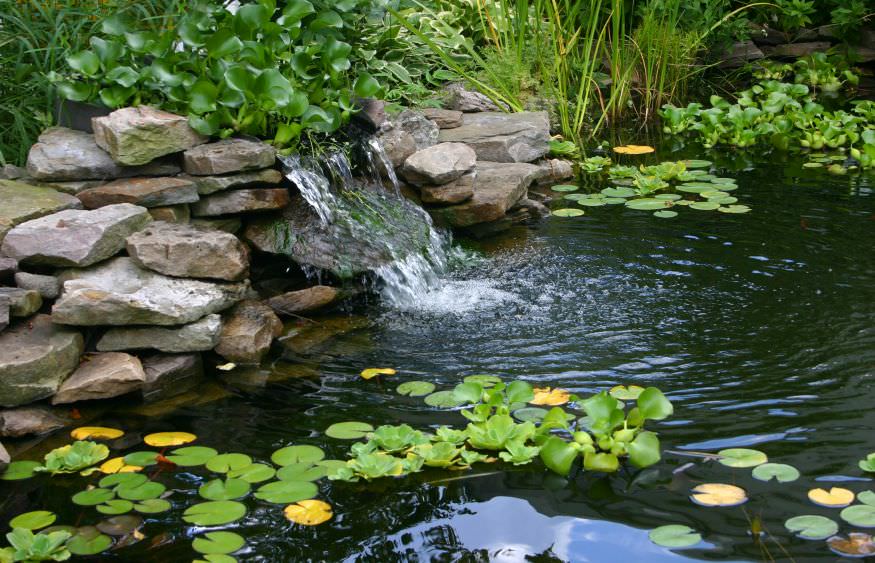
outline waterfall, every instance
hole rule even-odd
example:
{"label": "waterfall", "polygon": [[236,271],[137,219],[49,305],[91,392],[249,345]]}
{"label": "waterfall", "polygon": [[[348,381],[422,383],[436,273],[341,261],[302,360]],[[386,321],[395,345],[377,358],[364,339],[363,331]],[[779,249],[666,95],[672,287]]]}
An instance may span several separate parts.
{"label": "waterfall", "polygon": [[[374,137],[361,141],[355,149],[361,156],[360,176],[353,175],[354,167],[345,153],[338,151],[318,159],[295,156],[280,156],[285,176],[298,187],[303,198],[315,213],[334,248],[341,252],[352,246],[348,241],[366,242],[369,255],[379,256],[380,260],[372,269],[375,287],[385,301],[398,309],[413,309],[426,294],[437,289],[447,266],[447,256],[450,245],[449,234],[437,231],[428,212],[401,196],[400,183],[380,142]],[[388,181],[389,187],[384,185],[384,178]]]}

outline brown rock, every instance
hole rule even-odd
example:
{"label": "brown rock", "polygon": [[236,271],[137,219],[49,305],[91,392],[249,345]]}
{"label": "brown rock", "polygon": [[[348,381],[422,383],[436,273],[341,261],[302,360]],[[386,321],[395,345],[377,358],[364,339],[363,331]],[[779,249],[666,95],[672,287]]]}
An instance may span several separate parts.
{"label": "brown rock", "polygon": [[248,186],[264,184],[278,184],[282,181],[283,177],[282,173],[278,170],[270,168],[261,170],[243,172],[235,174],[219,176],[198,176],[180,175],[179,178],[190,180],[196,184],[199,195],[206,195],[232,188],[238,188]]}
{"label": "brown rock", "polygon": [[58,416],[49,409],[44,407],[21,407],[12,409],[0,410],[0,437],[16,438],[31,435],[45,434],[66,426],[68,421]]}
{"label": "brown rock", "polygon": [[276,156],[276,149],[268,144],[258,141],[252,141],[244,139],[226,139],[213,143],[205,144],[188,150],[183,154],[185,172],[192,175],[201,176],[223,174],[248,170],[268,168],[275,164]]}
{"label": "brown rock", "polygon": [[426,108],[422,110],[423,115],[428,119],[435,122],[440,129],[450,129],[460,127],[463,123],[463,112],[461,111],[452,110],[437,108]]}
{"label": "brown rock", "polygon": [[476,177],[476,170],[466,174],[454,181],[441,186],[422,186],[420,190],[421,202],[431,204],[457,204],[471,199],[474,193],[473,188]]}
{"label": "brown rock", "polygon": [[79,401],[112,398],[142,389],[145,382],[145,375],[140,359],[125,353],[109,352],[95,355],[85,362],[63,383],[58,391],[51,400],[52,404],[65,404]]}
{"label": "brown rock", "polygon": [[189,222],[190,218],[190,207],[186,204],[180,204],[171,206],[155,207],[149,209],[149,213],[155,221],[161,221],[173,223],[180,223],[185,224]]}
{"label": "brown rock", "polygon": [[268,300],[267,303],[277,314],[284,315],[294,315],[300,313],[312,311],[325,307],[337,301],[341,297],[341,292],[333,287],[320,285],[301,290],[288,292],[274,297]]}
{"label": "brown rock", "polygon": [[255,188],[251,189],[239,189],[222,192],[205,197],[191,206],[192,214],[197,217],[207,217],[249,212],[255,212],[281,209],[288,205],[290,201],[288,190],[282,188],[278,189]]}
{"label": "brown rock", "polygon": [[159,401],[180,395],[193,390],[199,386],[204,378],[203,362],[200,354],[194,353],[192,354],[155,354],[143,358],[142,363],[146,378],[142,390],[143,399],[147,402]]}
{"label": "brown rock", "polygon": [[189,126],[187,118],[145,106],[118,109],[107,116],[92,118],[94,138],[98,146],[107,151],[115,162],[125,165],[142,165],[162,156],[187,150],[206,142],[208,138],[197,133]]}
{"label": "brown rock", "polygon": [[442,185],[453,181],[473,170],[477,160],[476,152],[466,144],[448,142],[438,144],[418,151],[406,159],[401,168],[401,174],[408,181],[417,185]]}
{"label": "brown rock", "polygon": [[199,198],[195,184],[189,181],[177,178],[166,177],[160,178],[135,178],[118,180],[99,187],[82,191],[77,196],[87,208],[93,209],[113,204],[128,203],[139,205],[143,207],[156,207],[196,202]]}
{"label": "brown rock", "polygon": [[228,361],[240,363],[258,363],[269,350],[273,339],[282,333],[283,326],[281,321],[268,306],[260,302],[251,300],[239,303],[226,315],[219,344],[214,350]]}

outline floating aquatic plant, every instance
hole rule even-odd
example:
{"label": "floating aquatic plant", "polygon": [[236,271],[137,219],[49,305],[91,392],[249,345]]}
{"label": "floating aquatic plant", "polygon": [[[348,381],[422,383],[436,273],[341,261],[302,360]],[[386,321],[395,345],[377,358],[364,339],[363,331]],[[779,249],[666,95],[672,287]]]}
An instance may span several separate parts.
{"label": "floating aquatic plant", "polygon": [[51,474],[68,473],[74,473],[103,461],[110,455],[107,446],[89,441],[77,441],[72,444],[57,448],[46,454],[44,463],[40,466],[32,468],[37,472],[46,472]]}

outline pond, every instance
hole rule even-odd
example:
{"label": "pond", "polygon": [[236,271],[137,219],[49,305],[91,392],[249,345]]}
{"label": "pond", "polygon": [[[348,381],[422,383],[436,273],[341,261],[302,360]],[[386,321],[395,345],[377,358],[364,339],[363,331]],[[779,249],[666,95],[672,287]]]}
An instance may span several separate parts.
{"label": "pond", "polygon": [[[467,374],[493,374],[588,395],[621,383],[660,387],[674,403],[674,417],[650,426],[661,434],[664,461],[644,471],[622,470],[617,474],[575,473],[568,480],[546,471],[539,461],[527,466],[479,465],[467,472],[428,470],[406,478],[357,483],[319,481],[319,498],[332,504],[335,518],[314,528],[289,524],[280,506],[247,498],[248,516],[227,528],[246,537],[246,550],[234,555],[245,561],[659,561],[685,558],[715,560],[816,559],[834,557],[824,542],[798,539],[784,529],[784,520],[802,514],[822,514],[840,522],[838,510],[814,506],[806,497],[809,488],[843,486],[857,492],[874,488],[856,463],[875,449],[875,251],[875,184],[870,177],[839,177],[802,167],[803,158],[662,151],[661,158],[699,157],[713,160],[723,175],[738,178],[738,201],[753,208],[749,214],[729,215],[687,209],[671,220],[617,206],[587,208],[585,217],[552,218],[533,228],[518,228],[482,243],[466,243],[467,255],[441,289],[422,298],[415,309],[399,311],[373,301],[346,315],[324,321],[325,329],[309,328],[259,371],[228,374],[230,395],[203,388],[201,404],[170,411],[109,412],[91,423],[123,428],[133,434],[164,430],[190,431],[200,437],[197,443],[267,461],[274,450],[290,443],[319,445],[330,458],[342,458],[350,443],[324,436],[329,424],[349,420],[417,426],[464,423],[458,413],[427,407],[420,398],[398,396],[394,387],[402,381],[425,380],[449,390]],[[101,556],[99,560],[188,561],[197,558],[190,540],[204,528],[186,527],[179,516],[211,473],[201,468],[162,474],[158,479],[173,490],[174,510],[147,518],[144,540]],[[0,485],[0,520],[27,510],[52,509],[69,525],[98,521],[94,509],[70,505],[69,496],[84,487],[85,478],[41,478]],[[803,475],[797,482],[782,484],[754,480],[749,469],[731,469],[694,454],[748,446],[764,451],[772,461],[794,465]],[[751,501],[734,508],[704,508],[689,501],[690,488],[702,482],[734,483],[746,489]],[[687,524],[703,535],[702,544],[670,551],[648,541],[648,530],[669,523]],[[364,382],[357,374],[366,367],[395,367],[398,375]],[[752,525],[767,533],[761,542],[753,541]]]}

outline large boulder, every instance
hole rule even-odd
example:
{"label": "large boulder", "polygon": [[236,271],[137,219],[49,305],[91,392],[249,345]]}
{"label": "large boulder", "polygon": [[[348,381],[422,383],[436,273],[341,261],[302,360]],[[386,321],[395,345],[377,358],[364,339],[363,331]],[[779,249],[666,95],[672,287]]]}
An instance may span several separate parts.
{"label": "large boulder", "polygon": [[234,235],[218,230],[189,225],[161,222],[155,222],[127,238],[127,249],[130,256],[138,265],[173,277],[208,278],[235,281],[245,278],[249,269],[249,252],[247,247]]}
{"label": "large boulder", "polygon": [[56,276],[49,275],[35,274],[24,272],[19,272],[15,274],[15,281],[17,286],[22,289],[31,290],[35,291],[44,299],[54,299],[60,294],[60,284]]}
{"label": "large boulder", "polygon": [[445,205],[461,203],[470,199],[474,193],[474,184],[476,180],[476,169],[449,183],[439,186],[421,186],[419,192],[422,203],[427,204]]}
{"label": "large boulder", "polygon": [[410,110],[405,110],[384,124],[377,136],[383,147],[387,156],[393,167],[400,167],[407,158],[415,152],[436,144],[438,141],[439,129],[436,123],[428,119],[420,113]]}
{"label": "large boulder", "polygon": [[169,175],[177,174],[181,170],[175,163],[159,161],[142,166],[125,167],[115,162],[108,153],[98,146],[93,134],[60,127],[52,127],[43,132],[36,143],[31,147],[27,162],[27,173],[35,179],[45,181],[68,182],[73,181],[114,179],[123,177]]}
{"label": "large boulder", "polygon": [[547,112],[525,112],[510,114],[494,112],[465,114],[462,127],[440,130],[439,142],[467,143],[476,153],[478,160],[496,162],[532,162],[546,155],[549,151],[550,130]]}
{"label": "large boulder", "polygon": [[474,169],[477,160],[477,156],[472,148],[462,143],[441,143],[419,151],[408,157],[402,166],[401,173],[406,180],[417,185],[443,185],[455,180]]}
{"label": "large boulder", "polygon": [[80,401],[112,398],[140,390],[145,382],[145,374],[140,360],[134,356],[123,353],[111,352],[92,355],[76,369],[70,377],[66,379],[51,400],[53,405],[73,403]]}
{"label": "large boulder", "polygon": [[268,299],[265,303],[279,315],[295,315],[320,309],[336,302],[341,296],[341,291],[333,287],[318,285],[306,289],[287,292]]}
{"label": "large boulder", "polygon": [[0,287],[0,297],[8,302],[9,312],[12,317],[27,317],[39,310],[42,305],[42,298],[38,291],[28,289],[4,287]]}
{"label": "large boulder", "polygon": [[236,188],[258,184],[270,184],[274,185],[280,183],[283,178],[282,173],[275,169],[262,169],[264,170],[250,171],[224,176],[181,176],[179,177],[195,182],[199,195],[206,195],[232,188]]}
{"label": "large boulder", "polygon": [[38,315],[30,319],[21,321],[0,334],[0,406],[12,407],[28,403],[48,397],[55,393],[64,379],[77,367],[84,348],[83,336],[76,330],[54,324],[48,315]]}
{"label": "large boulder", "polygon": [[129,166],[146,164],[162,156],[187,150],[206,142],[208,138],[195,132],[189,125],[187,118],[145,106],[118,109],[107,116],[92,118],[95,140],[98,146],[107,151],[115,162]]}
{"label": "large boulder", "polygon": [[82,204],[78,199],[50,188],[34,186],[18,182],[6,180],[0,180],[0,233],[0,242],[13,227],[26,221],[68,209],[82,209]]}
{"label": "large boulder", "polygon": [[141,359],[146,378],[142,390],[143,401],[152,402],[167,399],[193,390],[203,383],[204,375],[203,362],[200,354],[152,354]]}
{"label": "large boulder", "polygon": [[230,214],[267,211],[281,209],[287,206],[290,202],[289,191],[284,188],[271,189],[263,188],[253,188],[251,189],[238,189],[226,191],[207,196],[191,206],[192,214],[197,217],[221,216]]}
{"label": "large boulder", "polygon": [[119,257],[85,269],[67,270],[61,273],[63,288],[60,298],[55,302],[52,312],[53,321],[60,324],[91,326],[102,325],[175,325],[191,323],[209,314],[221,311],[241,300],[248,290],[248,283],[218,283],[169,277],[139,267],[130,257]]}
{"label": "large boulder", "polygon": [[156,178],[138,178],[122,179],[80,192],[77,196],[87,208],[93,209],[115,204],[124,203],[136,204],[144,207],[155,207],[182,204],[196,202],[199,198],[195,184],[185,179],[170,177],[160,177]]}
{"label": "large boulder", "polygon": [[204,351],[213,349],[218,343],[222,327],[221,317],[217,314],[211,314],[195,322],[177,327],[119,327],[109,329],[98,342],[96,348],[100,352],[131,350],[151,349],[171,353]]}
{"label": "large boulder", "polygon": [[276,148],[262,142],[243,139],[226,139],[215,143],[204,144],[186,151],[183,156],[184,169],[187,174],[198,176],[213,175],[267,168],[271,167],[275,164],[276,156]]}
{"label": "large boulder", "polygon": [[215,349],[217,353],[229,361],[238,363],[251,364],[258,363],[269,350],[274,338],[282,334],[283,324],[270,307],[258,301],[243,301],[235,306],[225,317],[219,344]]}
{"label": "large boulder", "polygon": [[436,224],[448,227],[466,227],[480,223],[495,221],[505,216],[506,212],[524,197],[529,187],[538,174],[538,167],[532,164],[518,163],[510,164],[487,162],[477,162],[477,175],[474,185],[474,194],[470,201],[457,205],[428,209]]}
{"label": "large boulder", "polygon": [[30,406],[0,410],[0,437],[7,437],[16,438],[25,436],[45,434],[66,426],[68,421],[54,413],[51,409],[45,407]]}
{"label": "large boulder", "polygon": [[8,233],[2,244],[2,253],[17,259],[23,264],[86,267],[112,257],[125,247],[125,241],[128,236],[146,226],[152,220],[146,208],[126,203],[103,207],[92,211],[80,210],[65,210],[20,224]]}

